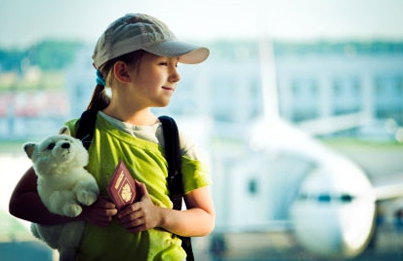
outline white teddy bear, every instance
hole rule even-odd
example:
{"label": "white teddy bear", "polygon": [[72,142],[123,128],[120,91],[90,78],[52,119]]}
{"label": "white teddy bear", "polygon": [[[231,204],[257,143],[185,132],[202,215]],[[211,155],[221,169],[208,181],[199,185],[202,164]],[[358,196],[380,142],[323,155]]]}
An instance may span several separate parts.
{"label": "white teddy bear", "polygon": [[[99,188],[93,176],[84,168],[88,163],[89,156],[87,151],[83,146],[80,140],[69,135],[70,133],[68,127],[64,127],[58,132],[60,134],[47,137],[40,143],[25,143],[23,147],[26,153],[33,163],[33,167],[38,177],[37,187],[38,193],[42,201],[50,212],[64,216],[73,217],[79,216],[83,209],[80,204],[87,206],[91,205],[96,201],[99,194]],[[59,251],[61,261],[67,261],[76,260],[76,252],[80,242],[84,228],[84,221],[79,221],[56,225],[48,226],[32,223],[31,228],[33,234],[38,238],[44,241],[51,247]]]}

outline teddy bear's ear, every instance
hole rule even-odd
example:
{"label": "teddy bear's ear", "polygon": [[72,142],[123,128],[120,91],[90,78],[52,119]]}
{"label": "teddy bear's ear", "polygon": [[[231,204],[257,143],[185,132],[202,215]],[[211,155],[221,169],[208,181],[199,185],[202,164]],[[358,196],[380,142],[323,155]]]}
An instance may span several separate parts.
{"label": "teddy bear's ear", "polygon": [[71,134],[69,128],[67,126],[63,126],[59,131],[59,134],[63,134],[71,136]]}
{"label": "teddy bear's ear", "polygon": [[27,156],[31,159],[35,149],[36,144],[34,143],[27,143],[23,146],[25,153],[26,151]]}

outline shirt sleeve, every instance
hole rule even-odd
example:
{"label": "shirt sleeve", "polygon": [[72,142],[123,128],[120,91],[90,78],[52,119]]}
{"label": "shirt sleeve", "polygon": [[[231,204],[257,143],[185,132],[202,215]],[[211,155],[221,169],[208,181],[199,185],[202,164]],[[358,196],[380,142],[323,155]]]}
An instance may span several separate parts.
{"label": "shirt sleeve", "polygon": [[197,160],[193,160],[186,157],[182,157],[182,170],[184,190],[185,194],[186,194],[193,190],[203,187],[211,185],[212,183],[208,166],[202,162]]}
{"label": "shirt sleeve", "polygon": [[185,194],[193,190],[203,187],[208,186],[212,184],[210,173],[209,162],[207,155],[199,146],[184,133],[180,131],[179,133],[182,158],[182,166],[183,182],[184,186]]}
{"label": "shirt sleeve", "polygon": [[75,137],[76,135],[77,129],[77,125],[78,119],[73,119],[68,121],[64,124],[69,128],[71,135],[71,136]]}

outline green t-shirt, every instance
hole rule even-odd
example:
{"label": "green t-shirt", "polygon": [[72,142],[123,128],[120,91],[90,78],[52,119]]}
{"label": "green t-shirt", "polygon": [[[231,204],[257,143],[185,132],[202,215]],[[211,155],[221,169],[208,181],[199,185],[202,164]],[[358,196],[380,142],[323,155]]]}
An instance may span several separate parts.
{"label": "green t-shirt", "polygon": [[[170,200],[166,182],[167,174],[167,163],[164,157],[164,150],[161,144],[138,138],[114,126],[103,117],[98,114],[93,140],[89,149],[90,158],[87,169],[96,179],[101,191],[101,196],[108,196],[106,189],[115,168],[120,160],[124,161],[134,178],[145,184],[154,204],[166,208],[172,208],[173,204]],[[78,261],[115,261],[134,260],[138,261],[165,260],[179,261],[185,259],[186,255],[181,246],[181,240],[171,233],[162,229],[151,229],[147,231],[138,233],[128,233],[115,218],[108,227],[99,227],[87,222],[78,254]],[[182,158],[183,183],[186,194],[195,189],[210,185],[211,182],[207,166],[198,160],[188,158],[185,154]],[[77,120],[71,120],[67,124],[74,137]]]}

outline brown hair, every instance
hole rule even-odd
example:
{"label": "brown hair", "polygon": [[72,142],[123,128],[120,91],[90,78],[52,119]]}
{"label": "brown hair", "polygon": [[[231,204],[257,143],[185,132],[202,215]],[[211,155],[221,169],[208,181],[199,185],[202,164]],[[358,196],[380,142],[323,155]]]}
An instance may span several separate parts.
{"label": "brown hair", "polygon": [[[104,79],[107,86],[111,86],[114,78],[113,71],[114,64],[118,61],[122,61],[128,64],[134,65],[136,69],[137,68],[145,52],[142,50],[138,50],[133,52],[125,54],[119,57],[112,59],[108,61],[99,68],[103,79]],[[106,94],[105,90],[105,86],[97,84],[93,92],[92,97],[87,108],[90,109],[99,111],[105,109],[109,105],[110,101],[110,97]]]}

